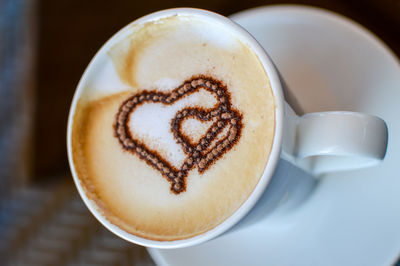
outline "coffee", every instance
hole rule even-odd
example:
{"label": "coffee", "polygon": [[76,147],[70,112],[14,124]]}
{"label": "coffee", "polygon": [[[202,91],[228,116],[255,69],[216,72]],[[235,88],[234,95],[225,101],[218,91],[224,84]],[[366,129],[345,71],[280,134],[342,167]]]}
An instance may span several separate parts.
{"label": "coffee", "polygon": [[114,37],[97,56],[86,73],[87,77],[78,101],[73,119],[71,141],[73,163],[79,179],[88,197],[107,220],[126,231],[135,235],[149,239],[165,241],[183,239],[201,234],[220,224],[235,212],[249,197],[262,175],[268,159],[274,136],[275,122],[275,103],[267,74],[255,53],[231,31],[221,24],[193,15],[167,17],[140,24],[133,24]]}

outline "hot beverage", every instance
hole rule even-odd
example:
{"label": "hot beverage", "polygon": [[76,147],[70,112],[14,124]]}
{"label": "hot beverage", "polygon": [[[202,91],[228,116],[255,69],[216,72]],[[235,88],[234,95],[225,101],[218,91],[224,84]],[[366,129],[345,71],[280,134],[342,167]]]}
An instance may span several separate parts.
{"label": "hot beverage", "polygon": [[142,23],[131,24],[105,45],[105,52],[99,53],[86,73],[88,77],[83,85],[83,90],[78,101],[73,119],[71,141],[73,162],[77,175],[86,194],[103,216],[113,224],[132,234],[149,239],[165,241],[184,239],[201,234],[217,226],[233,214],[249,197],[262,175],[268,160],[274,136],[275,124],[275,101],[266,72],[255,53],[229,28],[203,17],[192,15],[176,15]]}

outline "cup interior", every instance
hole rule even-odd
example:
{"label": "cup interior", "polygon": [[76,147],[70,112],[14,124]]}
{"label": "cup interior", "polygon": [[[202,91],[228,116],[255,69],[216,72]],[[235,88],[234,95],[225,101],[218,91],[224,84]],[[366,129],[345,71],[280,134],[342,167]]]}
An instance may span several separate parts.
{"label": "cup interior", "polygon": [[[280,156],[283,127],[283,97],[281,83],[276,69],[273,63],[259,43],[244,29],[229,19],[225,17],[209,11],[189,8],[180,8],[161,11],[140,18],[123,28],[108,40],[92,59],[84,73],[77,87],[72,103],[68,120],[67,139],[68,157],[70,166],[74,181],[81,197],[89,209],[98,220],[108,229],[120,237],[128,241],[144,246],[158,248],[177,248],[191,246],[212,239],[226,231],[243,218],[252,208],[261,196],[268,184],[275,170]],[[170,241],[159,241],[146,239],[129,233],[123,230],[106,219],[101,213],[96,203],[87,196],[78,177],[76,168],[73,162],[71,140],[73,120],[78,101],[84,91],[84,85],[94,69],[101,63],[109,48],[130,33],[130,28],[135,25],[157,20],[171,16],[193,16],[220,24],[229,31],[232,32],[257,55],[265,70],[269,79],[272,91],[275,98],[275,132],[271,152],[262,176],[252,193],[249,197],[235,213],[220,224],[212,229],[202,234],[186,239]]]}

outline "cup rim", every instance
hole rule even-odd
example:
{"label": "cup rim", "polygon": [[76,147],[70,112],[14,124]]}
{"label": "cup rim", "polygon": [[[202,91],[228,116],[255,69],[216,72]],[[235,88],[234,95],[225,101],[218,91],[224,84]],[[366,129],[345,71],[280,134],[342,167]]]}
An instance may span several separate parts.
{"label": "cup rim", "polygon": [[[230,229],[246,215],[251,210],[263,193],[272,177],[279,160],[283,134],[284,102],[281,82],[276,68],[272,61],[264,49],[252,35],[239,25],[227,17],[218,14],[208,10],[193,8],[174,8],[159,11],[146,15],[135,20],[121,29],[105,42],[92,59],[86,68],[79,82],[75,91],[69,112],[67,131],[67,151],[69,164],[74,182],[81,197],[87,207],[100,223],[113,233],[130,242],[148,247],[157,248],[177,248],[186,247],[198,244],[214,238]],[[121,228],[107,220],[97,209],[94,202],[88,198],[82,186],[74,165],[71,145],[72,126],[77,104],[89,74],[93,66],[116,40],[125,33],[134,25],[156,20],[175,15],[194,16],[212,20],[225,26],[243,42],[247,44],[255,53],[263,66],[266,73],[269,79],[271,89],[275,99],[275,124],[274,137],[269,157],[267,161],[262,175],[256,186],[250,195],[246,200],[231,216],[215,227],[201,234],[192,237],[179,240],[167,241],[150,240],[127,232]]]}

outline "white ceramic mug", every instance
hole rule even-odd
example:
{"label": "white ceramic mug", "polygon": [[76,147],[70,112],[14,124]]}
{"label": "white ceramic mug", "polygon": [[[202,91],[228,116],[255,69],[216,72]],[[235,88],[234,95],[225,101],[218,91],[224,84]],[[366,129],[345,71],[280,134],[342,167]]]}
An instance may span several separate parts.
{"label": "white ceramic mug", "polygon": [[[191,246],[214,238],[231,228],[246,215],[250,212],[267,188],[276,170],[278,163],[282,159],[295,165],[317,177],[326,172],[350,169],[371,166],[378,163],[384,158],[387,142],[387,128],[385,122],[379,118],[370,115],[352,112],[327,112],[306,114],[300,117],[295,114],[289,104],[285,102],[283,94],[283,82],[275,66],[259,43],[244,29],[226,17],[205,10],[183,8],[165,10],[148,15],[133,22],[124,28],[115,35],[103,46],[92,60],[79,83],[72,102],[68,123],[67,141],[69,162],[75,183],[82,198],[95,217],[107,228],[119,236],[131,242],[145,246],[160,248],[174,248]],[[80,183],[72,158],[71,139],[72,125],[77,103],[83,90],[89,71],[105,54],[107,50],[131,25],[144,23],[175,15],[185,15],[196,16],[224,26],[226,30],[232,32],[257,55],[269,78],[276,104],[275,115],[276,122],[274,139],[270,155],[262,176],[254,190],[249,197],[235,213],[219,225],[205,233],[186,239],[171,241],[158,241],[146,239],[133,235],[110,223],[97,209],[94,202],[88,199]],[[282,169],[287,163],[280,163]],[[276,180],[279,176],[275,175]]]}

